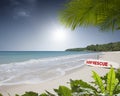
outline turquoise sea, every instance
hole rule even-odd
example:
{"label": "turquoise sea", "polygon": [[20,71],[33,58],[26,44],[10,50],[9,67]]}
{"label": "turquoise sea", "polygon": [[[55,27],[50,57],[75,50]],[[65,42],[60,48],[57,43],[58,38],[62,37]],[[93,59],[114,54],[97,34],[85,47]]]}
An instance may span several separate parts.
{"label": "turquoise sea", "polygon": [[63,51],[0,51],[0,64],[6,64],[16,62],[21,62],[33,59],[38,59],[47,58],[56,57],[70,55],[83,54],[92,53],[90,52],[77,52]]}
{"label": "turquoise sea", "polygon": [[69,71],[71,70],[82,66],[83,64],[84,66],[84,60],[90,58],[96,59],[99,54],[100,53],[86,52],[79,52],[61,51],[0,51],[0,85],[8,85],[28,83],[39,83],[44,81],[47,80],[53,79],[63,75],[67,72],[65,71]]}

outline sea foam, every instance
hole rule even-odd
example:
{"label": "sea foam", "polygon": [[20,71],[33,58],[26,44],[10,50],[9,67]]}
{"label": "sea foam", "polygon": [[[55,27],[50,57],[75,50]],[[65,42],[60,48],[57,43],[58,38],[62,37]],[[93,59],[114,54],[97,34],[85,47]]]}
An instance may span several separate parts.
{"label": "sea foam", "polygon": [[70,71],[71,70],[82,66],[83,64],[84,66],[84,60],[90,58],[96,59],[98,54],[94,53],[90,53],[88,54],[72,55],[63,56],[57,57],[48,58],[38,59],[32,59],[27,61],[21,62],[15,62],[7,64],[1,64],[0,67],[0,81],[1,81],[0,85],[9,85],[18,84],[39,83],[44,82],[44,81],[56,78],[60,76],[65,75],[66,71]]}

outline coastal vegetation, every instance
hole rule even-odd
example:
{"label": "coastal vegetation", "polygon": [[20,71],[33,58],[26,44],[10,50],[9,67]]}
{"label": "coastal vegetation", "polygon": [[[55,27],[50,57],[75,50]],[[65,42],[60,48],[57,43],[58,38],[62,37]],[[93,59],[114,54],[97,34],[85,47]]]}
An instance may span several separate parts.
{"label": "coastal vegetation", "polygon": [[[39,94],[35,92],[29,91],[31,92],[25,92],[25,94],[21,95],[16,94],[15,96],[119,96],[120,94],[120,70],[119,68],[116,72],[112,67],[110,70],[105,76],[101,77],[95,72],[93,70],[93,76],[92,76],[94,80],[93,82],[88,83],[82,80],[70,80],[69,85],[70,83],[70,87],[63,86],[59,86],[59,88],[58,89],[54,89],[54,92],[56,93],[51,93],[47,91],[45,93]],[[0,96],[2,96],[2,94],[0,94]],[[8,95],[10,96],[10,94]]]}
{"label": "coastal vegetation", "polygon": [[115,43],[102,44],[90,45],[84,48],[76,48],[68,49],[65,51],[120,51],[120,42],[113,42]]}

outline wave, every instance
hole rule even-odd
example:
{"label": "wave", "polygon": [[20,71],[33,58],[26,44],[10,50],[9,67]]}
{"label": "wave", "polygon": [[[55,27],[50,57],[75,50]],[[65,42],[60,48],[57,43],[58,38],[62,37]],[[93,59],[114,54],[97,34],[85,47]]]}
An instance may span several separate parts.
{"label": "wave", "polygon": [[90,53],[88,54],[72,55],[63,56],[50,58],[38,59],[32,59],[27,61],[21,62],[15,62],[7,64],[1,64],[0,67],[0,76],[1,85],[11,85],[15,84],[32,83],[40,83],[50,79],[57,78],[57,77],[65,75],[66,71],[69,71],[77,68],[82,66],[84,64],[84,60],[90,58],[97,58],[97,55],[99,54],[94,53]]}

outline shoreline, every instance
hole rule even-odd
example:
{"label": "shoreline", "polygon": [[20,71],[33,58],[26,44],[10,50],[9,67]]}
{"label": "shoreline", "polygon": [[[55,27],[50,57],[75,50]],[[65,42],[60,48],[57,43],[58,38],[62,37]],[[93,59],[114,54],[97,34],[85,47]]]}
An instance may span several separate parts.
{"label": "shoreline", "polygon": [[15,94],[17,94],[21,95],[25,93],[27,91],[32,91],[40,93],[46,92],[44,91],[46,90],[53,93],[55,92],[52,90],[59,87],[59,85],[63,85],[69,87],[69,84],[66,83],[70,81],[70,79],[74,80],[78,80],[81,79],[85,81],[85,82],[89,82],[93,80],[91,77],[92,76],[92,72],[93,70],[99,74],[100,72],[101,74],[99,75],[103,76],[110,70],[108,69],[101,68],[95,67],[97,68],[85,65],[81,67],[76,70],[73,70],[69,73],[67,73],[63,76],[61,76],[57,78],[50,80],[45,81],[38,84],[28,84],[12,85],[4,85],[0,87],[0,93],[4,94],[2,95],[4,96],[8,96],[7,94],[8,92],[11,96],[15,96]]}
{"label": "shoreline", "polygon": [[[34,60],[34,59],[31,61],[26,61],[22,63],[22,62],[8,64],[4,64],[0,66],[1,74],[0,72],[1,77],[3,75],[2,79],[3,78],[6,78],[5,76],[7,75],[7,79],[3,80],[1,80],[1,82],[0,86],[3,85],[13,85],[28,84],[32,84],[41,83],[45,81],[51,80],[57,78],[66,74],[67,73],[65,72],[70,73],[71,70],[75,70],[81,68],[79,67],[83,66],[85,58],[94,58],[96,59],[99,54],[100,53],[86,53],[88,54],[83,54],[69,55],[56,57],[48,59],[43,60],[39,59]],[[11,74],[8,74],[12,72],[12,76]],[[30,75],[30,79],[27,79],[29,78]],[[28,70],[31,69],[33,70]],[[25,77],[29,77],[27,78]]]}
{"label": "shoreline", "polygon": [[[15,96],[15,94],[19,94],[20,95],[25,93],[25,91],[32,91],[40,93],[46,92],[44,91],[46,90],[50,92],[54,92],[53,91],[54,88],[58,88],[59,85],[69,86],[70,85],[66,83],[69,82],[70,79],[76,80],[77,79],[81,79],[87,82],[89,82],[93,80],[91,77],[92,76],[92,72],[93,70],[99,74],[101,76],[105,75],[109,70],[109,69],[102,68],[98,67],[93,67],[85,65],[83,65],[83,66],[76,69],[72,69],[72,70],[68,72],[67,71],[65,75],[59,77],[52,80],[50,80],[37,84],[28,84],[12,85],[6,85],[0,86],[0,93],[4,94],[2,95],[5,96],[10,96],[6,93],[8,93],[12,96]],[[104,60],[116,62],[120,64],[120,60],[119,59],[120,55],[120,51],[116,51],[118,52],[102,52],[102,55],[98,56],[100,57],[100,60]]]}

